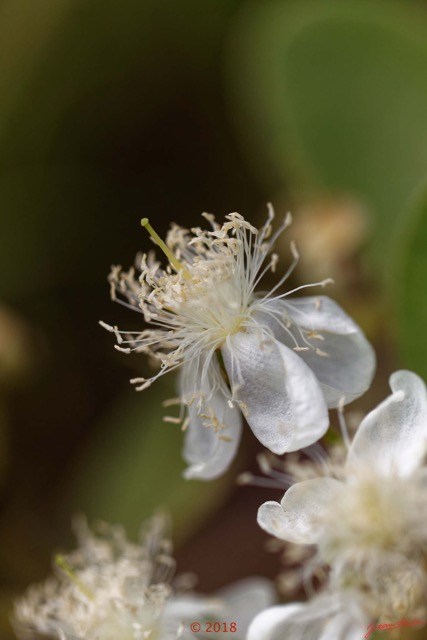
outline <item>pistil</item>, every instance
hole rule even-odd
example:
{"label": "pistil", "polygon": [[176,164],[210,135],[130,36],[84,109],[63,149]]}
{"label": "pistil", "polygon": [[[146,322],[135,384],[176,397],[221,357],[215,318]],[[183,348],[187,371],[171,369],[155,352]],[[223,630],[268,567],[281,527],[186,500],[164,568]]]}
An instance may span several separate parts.
{"label": "pistil", "polygon": [[156,243],[164,253],[168,259],[171,265],[178,271],[182,271],[184,278],[191,281],[191,276],[187,269],[180,263],[166,244],[160,237],[153,228],[149,222],[149,218],[142,218],[141,221],[141,225],[146,228],[151,237],[155,240]]}
{"label": "pistil", "polygon": [[95,598],[94,594],[79,578],[73,570],[70,565],[65,558],[65,557],[58,553],[55,558],[55,563],[63,572],[76,586],[88,599],[93,601]]}

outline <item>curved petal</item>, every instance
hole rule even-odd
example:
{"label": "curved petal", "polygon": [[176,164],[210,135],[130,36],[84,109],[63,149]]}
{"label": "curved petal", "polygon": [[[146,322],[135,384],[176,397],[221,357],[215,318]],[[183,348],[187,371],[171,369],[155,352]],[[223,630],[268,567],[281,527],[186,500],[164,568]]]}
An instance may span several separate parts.
{"label": "curved petal", "polygon": [[[192,633],[190,625],[192,621],[198,621],[202,624],[207,618],[211,618],[219,619],[222,613],[221,606],[217,599],[196,594],[188,595],[176,595],[171,597],[167,602],[160,621],[159,637],[163,640],[175,640],[179,637],[182,640],[195,640],[199,637],[197,633]],[[182,632],[180,636],[178,632]]]}
{"label": "curved petal", "polygon": [[332,478],[318,478],[297,483],[289,488],[282,499],[281,504],[274,502],[266,502],[259,508],[257,517],[258,523],[265,531],[283,540],[299,544],[316,544],[323,532],[322,523],[324,512],[334,500],[338,499],[339,494],[343,487],[342,483]]}
{"label": "curved petal", "polygon": [[[317,598],[308,603],[294,603],[270,608],[257,616],[249,627],[247,640],[319,640],[324,638],[323,632],[328,625],[329,620],[335,616],[339,605],[337,599],[328,595]],[[334,636],[328,636],[334,640],[345,640]]]}
{"label": "curved petal", "polygon": [[363,394],[370,386],[375,369],[376,361],[374,350],[359,327],[343,310],[339,305],[326,296],[312,296],[297,299],[275,300],[264,302],[265,311],[261,311],[262,321],[266,321],[277,339],[288,345],[294,345],[295,341],[302,347],[309,347],[308,351],[300,351],[299,355],[314,372],[322,386],[329,408],[336,407],[343,397],[346,404]]}
{"label": "curved petal", "polygon": [[286,309],[290,317],[294,323],[309,330],[318,331],[326,331],[340,335],[348,335],[362,331],[359,327],[347,313],[333,300],[327,296],[310,296],[298,298],[288,298],[283,300]]}
{"label": "curved petal", "polygon": [[352,619],[347,611],[344,612],[337,614],[330,619],[318,640],[331,640],[332,637],[335,640],[361,640],[366,636],[367,628],[366,622],[363,615],[359,622]]}
{"label": "curved petal", "polygon": [[240,405],[250,427],[260,442],[276,454],[297,450],[315,442],[326,432],[329,422],[327,409],[322,392],[315,376],[294,351],[286,347],[267,334],[238,332],[228,338],[222,352],[225,366],[234,394]]}
{"label": "curved petal", "polygon": [[394,373],[390,378],[390,386],[393,393],[376,408],[365,417],[360,425],[354,438],[349,452],[347,464],[351,467],[363,463],[372,467],[380,474],[388,476],[393,474],[404,476],[411,474],[421,463],[426,454],[427,444],[427,389],[421,378],[414,373],[402,370]]}
{"label": "curved petal", "polygon": [[196,400],[200,403],[203,399],[212,396],[212,390],[216,388],[220,389],[223,382],[220,376],[219,365],[214,353],[198,353],[197,356],[184,363],[180,369],[178,385],[179,392],[182,402],[189,405]]}
{"label": "curved petal", "polygon": [[[259,507],[257,515],[257,521],[259,525],[263,530],[279,539],[289,541],[288,528],[288,521],[282,507],[278,502],[272,501],[267,501]],[[299,538],[296,542],[302,542]]]}
{"label": "curved petal", "polygon": [[229,623],[236,622],[239,638],[244,638],[251,622],[258,613],[273,605],[277,599],[276,591],[272,582],[264,578],[258,578],[255,577],[243,579],[221,590],[216,594],[224,604],[221,620]]}
{"label": "curved petal", "polygon": [[237,407],[230,408],[226,399],[222,393],[218,390],[209,402],[205,402],[200,409],[195,401],[188,409],[189,422],[185,434],[183,456],[189,467],[185,470],[183,475],[187,479],[211,480],[220,476],[228,469],[234,458],[241,439],[242,425],[242,417]]}
{"label": "curved petal", "polygon": [[[283,640],[285,637],[290,640],[302,640],[303,636],[285,634],[289,626],[289,618],[294,614],[303,610],[304,605],[300,603],[272,607],[266,610],[256,616],[249,627],[246,640]],[[313,640],[317,640],[316,636],[312,636]]]}
{"label": "curved petal", "polygon": [[326,593],[305,604],[301,603],[295,603],[271,608],[258,615],[250,625],[247,640],[355,640],[357,632],[361,639],[366,631],[364,615],[360,620],[355,620],[352,611],[334,595]]}

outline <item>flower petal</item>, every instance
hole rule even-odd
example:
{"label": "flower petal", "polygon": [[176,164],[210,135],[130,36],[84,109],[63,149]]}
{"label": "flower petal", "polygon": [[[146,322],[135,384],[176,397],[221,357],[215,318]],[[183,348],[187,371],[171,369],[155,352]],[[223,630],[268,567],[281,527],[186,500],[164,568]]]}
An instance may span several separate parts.
{"label": "flower petal", "polygon": [[[305,606],[300,603],[272,607],[257,615],[252,622],[249,628],[246,640],[283,640],[285,637],[290,640],[303,640],[303,636],[299,635],[285,634],[288,630],[290,625],[289,619],[293,614],[302,610]],[[304,640],[317,640],[317,636],[305,636]]]}
{"label": "flower petal", "polygon": [[379,474],[388,476],[395,474],[402,476],[410,475],[421,463],[425,456],[427,447],[427,389],[422,379],[414,373],[402,370],[394,373],[390,378],[390,386],[393,392],[390,396],[364,418],[358,429],[351,446],[348,457],[348,466],[360,466],[361,462],[374,468]]}
{"label": "flower petal", "polygon": [[322,519],[325,508],[329,507],[332,501],[337,499],[342,488],[342,483],[332,478],[318,478],[297,483],[289,488],[282,500],[280,505],[276,502],[265,502],[258,510],[258,524],[267,532],[283,540],[299,544],[316,544],[323,532],[322,525]]}
{"label": "flower petal", "polygon": [[222,351],[225,366],[233,392],[240,405],[249,425],[260,442],[276,454],[297,450],[315,442],[326,432],[329,422],[327,409],[323,395],[315,376],[294,351],[286,347],[267,334],[238,332],[229,337]]}
{"label": "flower petal", "polygon": [[185,470],[183,475],[187,479],[211,480],[220,476],[229,468],[235,456],[241,438],[242,424],[242,417],[237,407],[230,408],[225,397],[219,392],[215,392],[211,400],[203,404],[200,410],[195,401],[188,409],[189,423],[185,433],[185,439],[183,453],[183,457],[190,466]]}
{"label": "flower petal", "polygon": [[335,640],[362,640],[365,636],[367,629],[363,614],[359,622],[352,619],[347,611],[344,612],[337,614],[330,619],[318,640],[331,640],[332,637]]}
{"label": "flower petal", "polygon": [[285,308],[294,323],[309,330],[318,331],[326,331],[340,335],[349,335],[362,331],[349,315],[333,300],[327,296],[310,296],[298,298],[287,298],[283,300]]}
{"label": "flower petal", "polygon": [[356,621],[353,611],[332,594],[326,594],[316,598],[308,603],[293,603],[268,609],[257,616],[250,626],[247,640],[353,640],[358,637],[362,639],[365,632],[365,619],[363,614]]}
{"label": "flower petal", "polygon": [[[289,346],[294,346],[294,338],[301,347],[310,346],[309,350],[298,352],[301,357],[316,375],[323,389],[329,408],[336,407],[342,398],[348,403],[363,394],[370,387],[376,364],[376,358],[372,347],[359,327],[343,310],[339,305],[326,296],[314,296],[297,299],[273,300],[263,304],[264,308],[270,314],[267,321],[276,338]],[[260,317],[266,320],[268,314],[261,312]],[[290,324],[287,330],[282,323]]]}
{"label": "flower petal", "polygon": [[243,579],[217,592],[216,596],[220,598],[224,603],[224,607],[221,620],[229,623],[236,622],[239,638],[244,638],[250,623],[258,613],[271,606],[277,601],[277,595],[272,582],[266,579],[256,577]]}
{"label": "flower petal", "polygon": [[[178,637],[183,640],[197,640],[198,634],[192,633],[190,629],[191,622],[198,621],[202,624],[208,618],[220,619],[222,612],[221,604],[217,599],[196,594],[188,595],[173,595],[167,602],[162,616],[159,621],[160,625],[159,632],[162,640],[176,640]],[[182,630],[182,625],[184,625],[183,633],[180,636],[177,632]]]}

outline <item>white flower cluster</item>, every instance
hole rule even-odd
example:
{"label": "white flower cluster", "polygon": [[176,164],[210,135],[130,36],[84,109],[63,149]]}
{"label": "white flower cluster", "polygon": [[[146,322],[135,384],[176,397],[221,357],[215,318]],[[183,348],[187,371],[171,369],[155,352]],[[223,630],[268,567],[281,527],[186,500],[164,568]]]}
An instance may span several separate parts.
{"label": "white flower cluster", "polygon": [[192,593],[178,592],[172,580],[175,569],[171,543],[165,536],[165,518],[157,515],[142,528],[139,544],[128,542],[122,527],[100,523],[95,533],[81,520],[76,528],[79,545],[76,551],[64,556],[57,557],[55,562],[57,575],[40,585],[35,585],[15,604],[14,625],[19,638],[24,640],[48,636],[60,640],[184,640],[197,640],[205,636],[191,629],[198,620],[201,632],[205,627],[204,620],[214,617],[228,628],[234,623],[236,629],[232,636],[237,640],[244,640],[248,626],[255,613],[272,604],[274,600],[273,589],[269,582],[260,578],[246,579],[209,598]]}
{"label": "white flower cluster", "polygon": [[422,379],[409,371],[398,371],[389,378],[393,394],[363,419],[349,448],[346,463],[335,472],[335,477],[320,477],[296,483],[286,492],[281,502],[266,502],[259,508],[258,521],[261,527],[278,538],[297,544],[317,546],[311,569],[323,565],[329,567],[329,592],[307,604],[293,604],[275,607],[260,614],[254,621],[247,640],[278,640],[282,638],[298,639],[332,637],[342,640],[365,636],[368,625],[390,624],[403,618],[425,622],[427,618],[427,468],[424,464],[427,447],[427,391]]}
{"label": "white flower cluster", "polygon": [[[421,625],[427,621],[427,466],[427,392],[423,381],[414,373],[399,370],[390,377],[391,395],[364,418],[350,441],[341,412],[343,406],[363,394],[370,385],[376,364],[373,349],[356,323],[328,296],[290,297],[303,288],[324,285],[329,281],[302,286],[284,293],[280,289],[297,265],[298,253],[292,244],[293,262],[270,292],[257,292],[257,286],[268,271],[274,272],[279,258],[272,252],[275,239],[291,224],[289,215],[275,233],[271,206],[266,224],[259,231],[236,213],[229,214],[221,227],[211,215],[204,214],[211,230],[172,228],[164,243],[145,218],[142,222],[170,262],[163,269],[152,252],[139,258],[138,271],[113,267],[110,277],[112,298],[141,313],[148,326],[137,332],[121,331],[116,327],[100,323],[116,336],[119,351],[144,352],[160,363],[160,369],[152,378],[133,380],[141,391],[166,372],[179,368],[179,393],[185,441],[186,478],[210,480],[226,472],[237,452],[244,418],[260,442],[275,456],[305,450],[314,461],[302,463],[296,452],[285,458],[286,473],[273,471],[265,456],[262,469],[288,488],[281,502],[269,501],[259,507],[258,524],[276,539],[312,550],[294,555],[310,588],[310,601],[273,606],[272,585],[258,578],[234,586],[212,598],[176,592],[172,578],[174,566],[168,541],[155,519],[137,546],[129,543],[121,529],[104,526],[101,537],[94,535],[84,523],[78,530],[79,550],[57,561],[57,578],[31,590],[16,605],[15,626],[23,639],[35,632],[64,640],[184,640],[208,638],[246,640],[357,640],[379,630]],[[328,431],[330,408],[339,408],[347,456],[328,453],[316,442]],[[234,629],[194,629],[190,621],[204,620],[213,613],[224,621],[239,620]]]}

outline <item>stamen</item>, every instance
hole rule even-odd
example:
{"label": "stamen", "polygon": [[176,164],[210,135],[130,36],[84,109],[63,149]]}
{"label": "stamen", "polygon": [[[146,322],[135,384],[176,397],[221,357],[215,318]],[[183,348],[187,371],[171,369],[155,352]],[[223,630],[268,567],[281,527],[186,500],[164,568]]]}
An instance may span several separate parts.
{"label": "stamen", "polygon": [[57,554],[55,558],[55,563],[63,572],[89,600],[94,600],[95,596],[93,592],[80,580],[67,561],[61,554]]}
{"label": "stamen", "polygon": [[278,489],[283,492],[284,487],[282,483],[273,480],[273,479],[258,477],[249,472],[244,472],[237,477],[236,481],[237,485],[242,486],[248,485],[266,488]]}
{"label": "stamen", "polygon": [[150,224],[148,218],[142,218],[141,221],[141,225],[146,228],[149,233],[166,256],[171,264],[174,266],[177,271],[181,271],[186,279],[190,281],[191,276],[187,269],[180,263],[166,244],[155,231]]}
{"label": "stamen", "polygon": [[170,416],[165,416],[164,415],[163,420],[166,423],[177,424],[181,425],[182,423],[182,419],[178,417]]}
{"label": "stamen", "polygon": [[349,451],[351,443],[351,439],[350,438],[348,429],[344,414],[345,399],[346,398],[342,397],[339,402],[337,409],[338,416],[340,429],[344,444],[345,444],[347,451]]}

